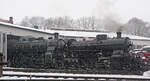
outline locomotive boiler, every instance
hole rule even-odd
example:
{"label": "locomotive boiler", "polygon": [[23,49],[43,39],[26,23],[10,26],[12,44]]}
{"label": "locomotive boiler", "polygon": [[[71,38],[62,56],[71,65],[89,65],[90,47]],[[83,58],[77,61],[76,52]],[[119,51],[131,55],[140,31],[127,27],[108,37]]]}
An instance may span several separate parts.
{"label": "locomotive boiler", "polygon": [[144,66],[143,62],[136,56],[131,54],[130,51],[132,47],[132,43],[128,37],[121,37],[121,32],[117,32],[117,37],[113,38],[108,38],[107,35],[97,35],[95,39],[91,40],[88,40],[78,41],[74,39],[59,39],[59,34],[55,32],[55,37],[48,40],[40,38],[40,39],[31,38],[26,40],[12,42],[14,43],[12,44],[11,42],[9,47],[8,45],[8,57],[9,65],[13,67],[32,68],[37,68],[56,69],[64,69],[87,70],[106,71],[111,73],[112,71],[121,70],[119,71],[124,70],[129,72],[134,71],[142,71]]}

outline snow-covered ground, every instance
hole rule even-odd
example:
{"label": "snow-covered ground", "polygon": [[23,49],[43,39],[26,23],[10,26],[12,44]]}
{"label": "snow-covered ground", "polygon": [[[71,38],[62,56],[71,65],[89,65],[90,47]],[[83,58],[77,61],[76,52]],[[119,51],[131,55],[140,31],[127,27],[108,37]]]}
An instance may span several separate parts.
{"label": "snow-covered ground", "polygon": [[[90,77],[95,78],[99,77],[98,78],[102,77],[105,78],[103,77],[108,78],[127,78],[136,79],[134,78],[138,79],[142,79],[140,78],[145,79],[149,79],[150,81],[150,76],[149,78],[150,74],[150,71],[148,75],[143,74],[145,75],[144,76],[134,75],[118,75],[104,74],[106,75],[102,74],[74,74],[60,73],[42,73],[28,72],[21,72],[7,71],[3,71],[3,74],[6,75],[26,75],[24,76],[19,77],[17,76],[6,76],[0,77],[0,80],[7,79],[12,79],[10,80],[17,79],[30,79],[31,74],[33,76],[41,76],[39,77],[32,77],[32,79],[56,79],[56,78],[51,77],[53,76],[57,76],[61,78],[57,78],[57,79],[61,80],[60,79],[64,80],[62,79],[65,79],[65,78],[62,78],[64,75],[64,77],[68,77],[70,78],[67,78],[68,79],[75,79],[70,77],[75,77],[76,77],[79,79],[84,79],[82,78],[78,78],[78,77],[82,77],[86,78]],[[47,76],[47,78],[43,77],[46,76]]]}
{"label": "snow-covered ground", "polygon": [[143,73],[143,76],[148,77],[150,77],[150,71],[147,71]]}

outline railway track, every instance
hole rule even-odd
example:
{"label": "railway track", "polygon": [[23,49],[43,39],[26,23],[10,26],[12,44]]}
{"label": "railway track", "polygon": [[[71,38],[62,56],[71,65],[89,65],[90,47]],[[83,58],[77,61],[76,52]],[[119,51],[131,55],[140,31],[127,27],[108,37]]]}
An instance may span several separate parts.
{"label": "railway track", "polygon": [[35,69],[27,68],[29,69],[19,68],[7,68],[5,67],[3,72],[3,76],[1,78],[0,76],[0,81],[150,81],[150,77],[146,77],[137,75],[116,75],[106,74],[108,75],[100,74],[81,74],[65,73],[57,73],[47,72],[42,72],[47,70],[42,69]]}
{"label": "railway track", "polygon": [[[56,69],[58,70],[54,69],[42,69],[28,68],[17,68],[5,67],[4,66],[3,71],[12,71],[21,72],[19,71],[24,72],[39,72],[44,73],[42,72],[46,73],[44,72],[49,73],[68,73],[83,74],[120,74],[125,75],[123,74],[130,75],[134,75],[130,73],[127,72],[129,71],[121,71],[115,70],[111,71],[107,70],[106,69],[97,71],[98,70],[89,70],[91,69],[87,70],[82,70],[84,69],[80,70],[82,69],[77,70],[73,69]],[[140,74],[134,73],[135,74],[139,75]]]}

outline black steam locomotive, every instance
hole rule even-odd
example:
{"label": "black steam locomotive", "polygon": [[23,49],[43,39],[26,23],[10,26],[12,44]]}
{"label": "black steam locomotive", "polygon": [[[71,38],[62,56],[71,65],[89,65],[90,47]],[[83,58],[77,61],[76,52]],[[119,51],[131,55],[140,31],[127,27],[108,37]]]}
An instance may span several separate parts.
{"label": "black steam locomotive", "polygon": [[37,38],[28,38],[17,41],[13,40],[14,41],[10,40],[8,42],[8,62],[9,66],[13,67],[30,68],[35,68],[56,69],[64,69],[89,70],[95,70],[96,72],[101,71],[106,71],[112,73],[110,72],[116,71],[139,72],[144,70],[144,65],[140,58],[139,57],[134,55],[129,52],[132,48],[132,44],[129,38],[125,37],[126,38],[121,37],[121,32],[117,32],[117,37],[115,38],[108,38],[107,35],[97,35],[95,39],[93,40],[89,40],[77,41],[74,39],[61,39],[57,38],[59,37],[58,33],[55,33],[55,36],[53,40],[53,38],[49,38],[48,40],[40,38],[36,39]]}

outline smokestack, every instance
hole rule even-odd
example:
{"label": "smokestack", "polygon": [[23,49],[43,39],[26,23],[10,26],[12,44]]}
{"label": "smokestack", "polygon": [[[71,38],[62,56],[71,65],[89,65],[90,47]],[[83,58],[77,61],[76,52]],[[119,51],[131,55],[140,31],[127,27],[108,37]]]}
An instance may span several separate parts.
{"label": "smokestack", "polygon": [[57,40],[59,39],[59,33],[54,33],[54,39]]}
{"label": "smokestack", "polygon": [[121,38],[121,34],[123,34],[119,31],[120,32],[116,32],[117,36],[117,38]]}
{"label": "smokestack", "polygon": [[9,23],[13,24],[13,17],[9,17]]}

